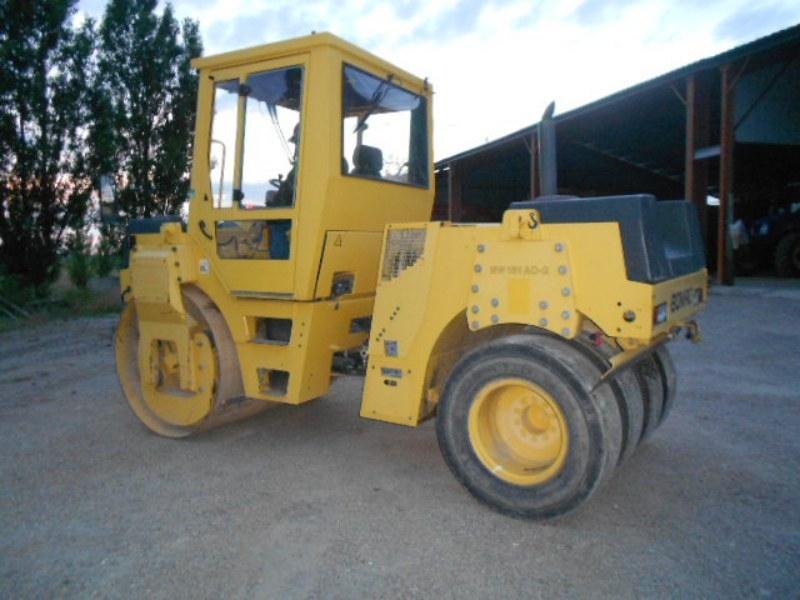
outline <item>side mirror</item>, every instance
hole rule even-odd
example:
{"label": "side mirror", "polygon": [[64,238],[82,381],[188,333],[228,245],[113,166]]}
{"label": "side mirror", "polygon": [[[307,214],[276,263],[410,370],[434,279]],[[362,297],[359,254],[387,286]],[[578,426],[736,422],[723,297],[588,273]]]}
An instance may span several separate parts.
{"label": "side mirror", "polygon": [[116,223],[119,219],[119,211],[116,199],[115,181],[112,175],[102,175],[100,178],[100,196],[99,200],[100,204],[100,214],[101,222],[105,224]]}

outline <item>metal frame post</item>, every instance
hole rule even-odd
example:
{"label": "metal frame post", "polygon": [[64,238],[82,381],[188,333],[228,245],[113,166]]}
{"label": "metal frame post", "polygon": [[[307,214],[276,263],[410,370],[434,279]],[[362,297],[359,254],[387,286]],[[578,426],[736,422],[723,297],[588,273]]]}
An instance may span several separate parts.
{"label": "metal frame post", "polygon": [[724,65],[721,69],[721,129],[719,167],[719,210],[717,228],[717,282],[724,285],[733,285],[734,279],[732,253],[729,237],[729,225],[733,192],[733,170],[735,137],[734,120],[734,99],[736,80],[731,75],[731,65]]}
{"label": "metal frame post", "polygon": [[707,206],[708,164],[706,160],[698,159],[696,155],[697,150],[707,148],[709,141],[709,96],[706,89],[698,79],[698,74],[693,74],[687,77],[685,102],[686,110],[685,161],[685,198],[695,205],[700,219],[703,238],[707,238]]}
{"label": "metal frame post", "polygon": [[463,184],[461,172],[463,167],[457,160],[449,164],[448,179],[448,219],[452,222],[460,222],[463,215],[462,206],[462,200]]}

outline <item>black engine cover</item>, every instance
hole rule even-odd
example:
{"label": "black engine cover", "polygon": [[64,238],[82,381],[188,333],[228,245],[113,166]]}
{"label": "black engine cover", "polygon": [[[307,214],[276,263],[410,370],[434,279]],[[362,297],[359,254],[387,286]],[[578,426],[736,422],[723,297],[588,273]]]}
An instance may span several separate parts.
{"label": "black engine cover", "polygon": [[651,284],[692,273],[706,266],[704,247],[696,208],[686,200],[658,201],[651,194],[580,198],[576,197],[541,197],[536,200],[512,203],[510,208],[517,209],[533,208],[540,212],[543,223],[584,223],[617,222],[620,228],[628,280]]}

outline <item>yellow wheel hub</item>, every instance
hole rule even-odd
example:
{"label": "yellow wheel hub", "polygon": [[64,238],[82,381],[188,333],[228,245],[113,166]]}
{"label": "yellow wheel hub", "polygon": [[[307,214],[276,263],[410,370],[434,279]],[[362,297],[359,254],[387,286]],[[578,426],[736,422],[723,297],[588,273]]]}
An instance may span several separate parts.
{"label": "yellow wheel hub", "polygon": [[145,403],[159,418],[172,425],[189,426],[199,422],[209,414],[213,407],[213,390],[216,371],[216,363],[211,342],[204,332],[196,331],[190,336],[189,351],[191,355],[190,367],[192,371],[189,390],[182,387],[179,375],[178,352],[174,342],[167,340],[151,340],[142,344],[140,349],[143,366],[149,370],[149,377],[144,377],[142,383],[142,392]]}
{"label": "yellow wheel hub", "polygon": [[514,485],[529,486],[543,483],[551,479],[559,473],[567,456],[569,436],[565,418],[559,406],[552,396],[534,383],[521,379],[501,379],[487,385],[478,392],[468,414],[468,427],[470,442],[479,459],[496,477]]}

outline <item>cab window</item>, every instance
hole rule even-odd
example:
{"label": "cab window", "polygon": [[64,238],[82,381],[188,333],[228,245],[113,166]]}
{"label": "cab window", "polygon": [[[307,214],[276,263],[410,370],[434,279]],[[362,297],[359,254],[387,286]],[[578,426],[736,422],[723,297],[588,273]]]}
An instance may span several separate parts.
{"label": "cab window", "polygon": [[301,128],[301,96],[303,72],[301,67],[292,67],[251,74],[247,79],[244,93],[246,97],[244,142],[242,161],[241,206],[246,209],[292,207],[296,200]]}
{"label": "cab window", "polygon": [[[230,208],[235,204],[244,209],[282,208],[294,206],[296,198],[296,186],[299,158],[303,71],[301,67],[291,67],[250,74],[244,84],[237,80],[222,81],[215,84],[213,121],[210,148],[210,174],[214,205],[219,208]],[[244,97],[244,125],[242,155],[238,164],[236,161],[236,139],[237,117],[240,97]],[[234,172],[234,165],[239,169],[240,178]]]}
{"label": "cab window", "polygon": [[412,93],[394,84],[391,76],[381,78],[347,64],[343,67],[343,128],[342,173],[346,175],[404,184],[428,187],[427,103],[424,97]]}
{"label": "cab window", "polygon": [[209,155],[209,167],[214,206],[218,208],[231,207],[233,194],[233,174],[234,170],[239,80],[228,80],[216,82],[214,86],[214,102]]}

